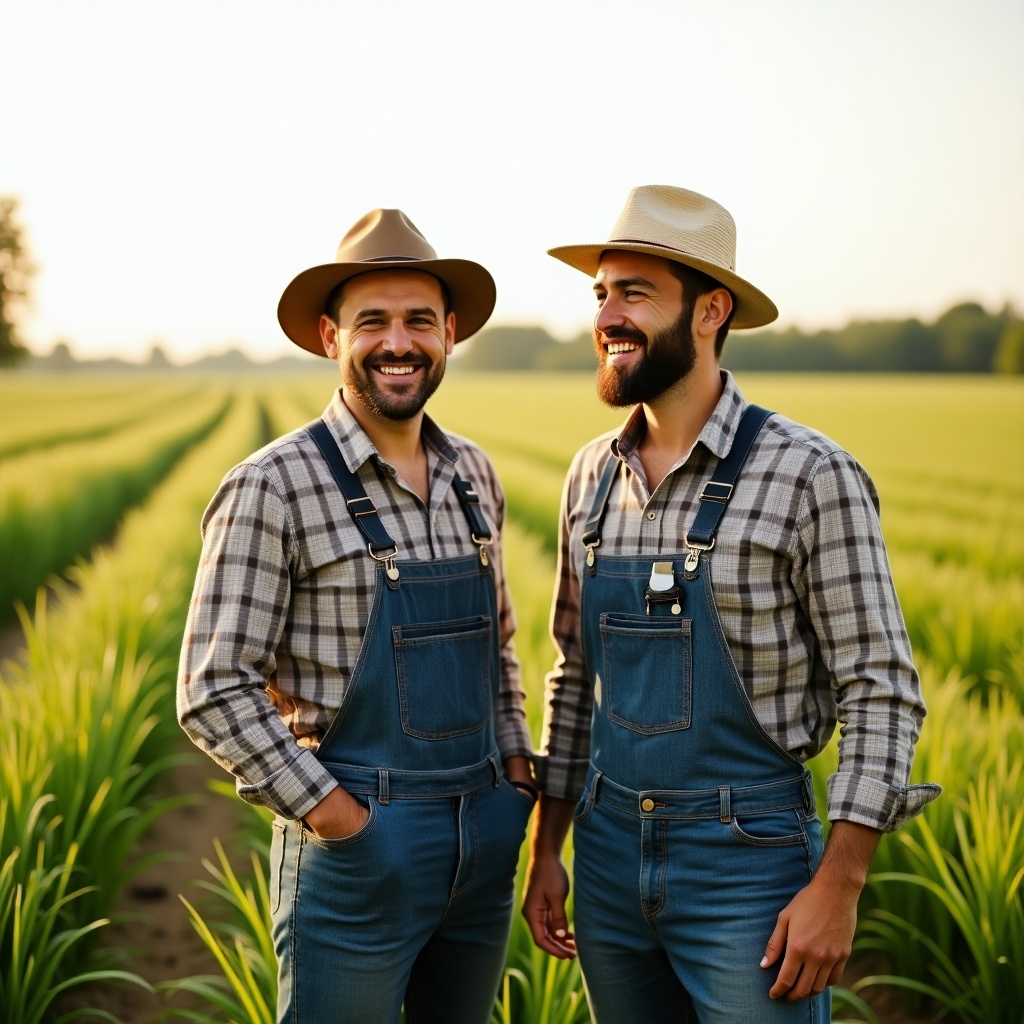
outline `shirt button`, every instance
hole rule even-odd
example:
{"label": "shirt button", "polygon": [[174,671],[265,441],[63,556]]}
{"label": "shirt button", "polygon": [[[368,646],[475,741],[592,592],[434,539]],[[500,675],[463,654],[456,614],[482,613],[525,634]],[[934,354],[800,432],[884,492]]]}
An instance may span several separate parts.
{"label": "shirt button", "polygon": [[649,812],[653,810],[655,806],[655,802],[650,798],[646,798],[641,801],[641,809],[645,812]]}
{"label": "shirt button", "polygon": [[649,521],[654,521],[657,517],[657,513],[654,511],[649,511],[646,516]]}

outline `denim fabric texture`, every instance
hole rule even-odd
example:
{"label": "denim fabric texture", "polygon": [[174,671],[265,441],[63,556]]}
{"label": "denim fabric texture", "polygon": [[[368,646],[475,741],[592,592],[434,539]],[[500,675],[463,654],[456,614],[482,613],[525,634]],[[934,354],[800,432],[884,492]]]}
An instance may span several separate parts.
{"label": "denim fabric texture", "polygon": [[532,802],[503,780],[491,713],[496,704],[499,670],[494,579],[487,566],[477,556],[399,564],[397,581],[379,567],[369,622],[347,697],[316,755],[339,783],[369,808],[369,819],[355,835],[326,841],[295,820],[275,820],[271,856],[273,935],[279,963],[279,1024],[395,1024],[404,1004],[406,1024],[485,1024],[490,1018],[507,948],[518,854]]}
{"label": "denim fabric texture", "polygon": [[701,554],[695,570],[685,569],[685,553],[656,555],[662,577],[671,561],[673,594],[649,589],[655,564],[651,557],[601,556],[597,550],[592,564],[584,571],[581,603],[583,646],[594,689],[590,771],[574,822],[575,933],[590,1005],[596,1024],[657,1024],[680,1021],[720,1024],[829,1021],[830,994],[795,1002],[773,1000],[767,995],[779,971],[758,966],[780,911],[810,879],[823,853],[822,831],[807,770],[759,726],[726,643],[711,589],[712,552]]}

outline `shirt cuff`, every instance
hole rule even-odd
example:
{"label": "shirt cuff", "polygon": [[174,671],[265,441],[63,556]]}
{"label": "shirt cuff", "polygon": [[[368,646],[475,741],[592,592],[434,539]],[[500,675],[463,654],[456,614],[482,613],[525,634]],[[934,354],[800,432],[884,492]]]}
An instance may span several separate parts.
{"label": "shirt cuff", "polygon": [[566,759],[536,753],[533,755],[535,776],[539,790],[545,795],[553,798],[573,801],[577,801],[584,790],[589,764],[588,759]]}
{"label": "shirt cuff", "polygon": [[299,819],[329,794],[339,784],[319,761],[311,750],[300,748],[295,757],[279,770],[258,783],[250,784],[238,780],[236,789],[239,796],[248,803],[269,808],[282,817],[289,819]]}
{"label": "shirt cuff", "polygon": [[889,833],[901,827],[941,793],[941,786],[929,783],[906,786],[895,786],[869,776],[838,772],[829,777],[827,784],[828,817],[830,821],[845,820],[861,824]]}

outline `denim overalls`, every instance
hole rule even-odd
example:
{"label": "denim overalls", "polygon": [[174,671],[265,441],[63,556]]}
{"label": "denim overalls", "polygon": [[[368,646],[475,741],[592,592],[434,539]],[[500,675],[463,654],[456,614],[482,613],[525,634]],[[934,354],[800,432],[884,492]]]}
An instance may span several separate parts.
{"label": "denim overalls", "polygon": [[590,770],[574,823],[575,931],[592,1011],[599,1024],[658,1024],[681,1021],[727,1024],[830,1020],[830,994],[792,1003],[768,998],[780,965],[764,970],[759,965],[779,912],[811,878],[824,848],[809,774],[798,760],[775,743],[758,724],[726,642],[710,585],[715,531],[754,438],[769,412],[749,407],[730,451],[706,486],[683,552],[643,557],[602,556],[599,525],[620,462],[613,458],[600,485],[584,535],[587,554],[582,579],[581,613],[584,653],[594,691]]}
{"label": "denim overalls", "polygon": [[396,1024],[404,999],[406,1024],[487,1024],[506,955],[518,855],[532,803],[504,780],[493,729],[500,675],[496,595],[487,549],[490,535],[471,487],[456,477],[455,484],[479,555],[403,563],[357,478],[348,470],[329,431],[317,421],[309,428],[326,458],[377,563],[371,612],[347,696],[318,748],[317,757],[345,789],[369,807],[369,819],[356,834],[336,841],[319,838],[299,821],[275,819],[271,857],[274,943],[279,963],[278,1021],[300,1024]]}

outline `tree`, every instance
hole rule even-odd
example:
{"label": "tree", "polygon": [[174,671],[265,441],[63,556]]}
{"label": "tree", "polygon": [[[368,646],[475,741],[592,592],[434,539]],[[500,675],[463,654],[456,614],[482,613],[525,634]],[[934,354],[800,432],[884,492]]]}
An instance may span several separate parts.
{"label": "tree", "polygon": [[21,227],[17,219],[18,200],[9,196],[0,196],[0,366],[12,365],[28,354],[18,335],[15,316],[28,299],[29,282],[35,269],[28,257],[23,240]]}
{"label": "tree", "polygon": [[993,368],[998,372],[1003,373],[1024,374],[1024,320],[1014,320],[1004,329],[993,363]]}

